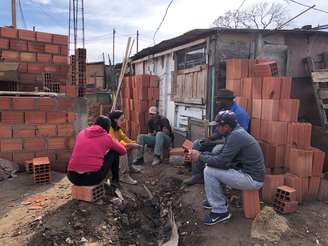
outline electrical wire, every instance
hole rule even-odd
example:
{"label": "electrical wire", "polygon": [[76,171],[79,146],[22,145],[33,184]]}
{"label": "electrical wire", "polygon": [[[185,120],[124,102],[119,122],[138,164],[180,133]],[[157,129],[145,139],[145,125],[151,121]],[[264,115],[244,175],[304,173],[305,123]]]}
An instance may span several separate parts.
{"label": "electrical wire", "polygon": [[19,5],[20,13],[25,30],[26,28],[27,30],[27,27],[24,15],[22,6],[21,1],[21,0],[18,1]]}
{"label": "electrical wire", "polygon": [[[294,0],[286,0],[292,2],[296,4],[300,5],[304,7],[308,7],[308,8],[312,6],[308,5],[298,2]],[[313,8],[313,10],[319,11],[324,13],[328,13],[328,11],[316,8]]]}
{"label": "electrical wire", "polygon": [[237,12],[240,10],[246,1],[247,0],[243,0],[243,1],[240,5],[236,11]]}
{"label": "electrical wire", "polygon": [[165,13],[160,23],[155,32],[153,36],[153,41],[155,44],[155,39],[156,35],[164,21],[167,15],[169,9],[174,0],[171,0],[168,5],[166,9]]}

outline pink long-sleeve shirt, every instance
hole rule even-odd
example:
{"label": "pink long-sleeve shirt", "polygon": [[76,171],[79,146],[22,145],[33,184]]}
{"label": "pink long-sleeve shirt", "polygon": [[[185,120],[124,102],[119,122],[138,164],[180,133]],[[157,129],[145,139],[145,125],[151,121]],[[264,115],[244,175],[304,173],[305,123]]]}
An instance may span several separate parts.
{"label": "pink long-sleeve shirt", "polygon": [[103,164],[105,154],[110,150],[113,150],[119,153],[119,155],[125,155],[127,151],[124,146],[120,144],[117,140],[113,139],[103,128],[97,125],[93,125],[83,130],[77,135],[74,148],[68,165],[68,171],[83,172],[95,172],[99,171]]}

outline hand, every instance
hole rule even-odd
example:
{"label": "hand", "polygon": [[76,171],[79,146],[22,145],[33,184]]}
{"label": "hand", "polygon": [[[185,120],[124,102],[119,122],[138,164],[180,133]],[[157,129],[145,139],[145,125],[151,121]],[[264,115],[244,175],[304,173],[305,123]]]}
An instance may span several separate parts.
{"label": "hand", "polygon": [[188,154],[189,156],[190,154],[191,160],[196,161],[199,159],[200,153],[199,151],[195,150],[190,150]]}
{"label": "hand", "polygon": [[142,145],[140,145],[136,143],[130,143],[126,145],[126,146],[127,149],[131,149],[142,148]]}

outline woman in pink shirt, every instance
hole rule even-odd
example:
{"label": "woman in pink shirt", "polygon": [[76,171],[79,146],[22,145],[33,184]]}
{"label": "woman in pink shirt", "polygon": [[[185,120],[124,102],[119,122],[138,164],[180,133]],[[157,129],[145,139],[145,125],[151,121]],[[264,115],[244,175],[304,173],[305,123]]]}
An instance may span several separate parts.
{"label": "woman in pink shirt", "polygon": [[83,130],[77,135],[75,145],[67,168],[68,174],[67,173],[68,178],[73,184],[81,186],[95,185],[100,183],[108,177],[110,168],[112,172],[112,177],[111,184],[115,187],[119,187],[119,156],[127,153],[126,148],[116,140],[111,137],[108,133],[111,124],[107,116],[102,116],[97,117],[95,124]]}

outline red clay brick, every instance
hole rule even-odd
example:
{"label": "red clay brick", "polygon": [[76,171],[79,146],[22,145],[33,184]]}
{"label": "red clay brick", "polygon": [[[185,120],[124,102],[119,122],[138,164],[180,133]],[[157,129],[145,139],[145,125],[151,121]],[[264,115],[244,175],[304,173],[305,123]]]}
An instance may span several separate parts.
{"label": "red clay brick", "polygon": [[15,50],[22,51],[26,51],[27,49],[27,41],[21,40],[10,40],[10,49]]}
{"label": "red clay brick", "polygon": [[322,176],[324,163],[325,157],[325,152],[324,152],[317,148],[312,148],[313,153],[312,168],[312,176],[316,177],[320,177]]}
{"label": "red clay brick", "polygon": [[271,170],[271,174],[278,175],[284,174],[283,175],[288,171],[288,168],[284,167],[277,167],[269,169]]}
{"label": "red clay brick", "polygon": [[293,122],[297,122],[298,118],[299,109],[300,103],[298,99],[282,99],[281,101],[280,99],[279,110],[279,120],[282,121]]}
{"label": "red clay brick", "polygon": [[40,64],[28,64],[28,72],[31,73],[42,73],[44,70],[44,65]]}
{"label": "red clay brick", "polygon": [[21,63],[18,65],[18,72],[21,73],[27,73],[27,64]]}
{"label": "red clay brick", "polygon": [[75,97],[79,96],[78,95],[77,87],[74,85],[66,85],[65,92],[66,96]]}
{"label": "red clay brick", "polygon": [[251,135],[256,138],[256,139],[261,140],[261,131],[260,133],[261,125],[261,121],[260,119],[252,118],[251,121]]}
{"label": "red clay brick", "polygon": [[317,197],[319,191],[320,183],[320,177],[310,177],[309,179],[309,183],[308,198],[311,200],[315,200]]}
{"label": "red clay brick", "polygon": [[22,140],[20,139],[3,139],[5,140],[1,140],[1,152],[12,152],[21,151],[22,149]]}
{"label": "red clay brick", "polygon": [[241,96],[241,81],[240,79],[236,79],[232,80],[233,79],[228,80],[227,78],[226,84],[226,88],[232,91],[233,91],[235,96]]}
{"label": "red clay brick", "polygon": [[20,79],[20,81],[23,82],[33,82],[37,81],[37,79],[36,74],[22,73],[20,75],[19,73]]}
{"label": "red clay brick", "polygon": [[58,109],[62,111],[74,111],[75,101],[73,97],[65,97],[63,98],[58,98]]}
{"label": "red clay brick", "polygon": [[48,149],[50,150],[65,149],[66,147],[66,139],[63,137],[59,137],[55,138],[48,138]]}
{"label": "red clay brick", "polygon": [[67,119],[69,123],[73,123],[75,121],[76,117],[76,113],[74,112],[68,112],[67,115]]}
{"label": "red clay brick", "polygon": [[48,125],[37,125],[36,130],[36,135],[39,136],[57,136],[57,129],[56,125],[50,125],[46,124]]}
{"label": "red clay brick", "polygon": [[11,138],[12,136],[12,127],[8,125],[0,125],[0,134],[1,138]]}
{"label": "red clay brick", "polygon": [[279,186],[277,189],[276,197],[283,200],[292,201],[296,201],[296,189],[285,185],[281,185],[283,186]]}
{"label": "red clay brick", "polygon": [[0,49],[9,49],[9,40],[4,38],[0,38]]}
{"label": "red clay brick", "polygon": [[45,149],[46,144],[44,140],[45,139],[39,138],[32,138],[30,139],[25,139],[24,142],[24,150],[27,151],[41,151]]}
{"label": "red clay brick", "polygon": [[281,91],[280,98],[283,99],[289,99],[291,94],[292,82],[292,77],[280,77],[281,81]]}
{"label": "red clay brick", "polygon": [[285,145],[274,145],[267,143],[263,142],[261,145],[263,151],[265,162],[265,166],[269,168],[282,167],[284,167],[285,163],[285,153],[286,149]]}
{"label": "red clay brick", "polygon": [[1,53],[1,57],[6,61],[15,61],[15,62],[19,61],[19,52],[15,51],[6,50],[2,50]]}
{"label": "red clay brick", "polygon": [[303,200],[308,201],[309,201],[309,178],[307,177],[301,177],[302,189],[303,196]]}
{"label": "red clay brick", "polygon": [[296,211],[298,208],[298,202],[296,201],[281,201],[276,199],[274,203],[274,206],[275,210],[283,214],[288,214],[296,212]]}
{"label": "red clay brick", "polygon": [[285,176],[285,185],[289,186],[295,189],[296,191],[296,200],[301,203],[302,203],[303,199],[303,194],[302,179],[299,177],[295,175],[290,173],[286,173]]}
{"label": "red clay brick", "polygon": [[287,124],[286,122],[272,121],[265,120],[261,120],[261,140],[265,141],[274,145],[282,145],[286,144],[287,140]]}
{"label": "red clay brick", "polygon": [[274,99],[278,100],[280,99],[281,83],[281,79],[278,77],[267,77],[263,78],[262,99]]}
{"label": "red clay brick", "polygon": [[58,162],[59,161],[63,161],[68,162],[70,159],[71,155],[71,151],[61,151],[56,153]]}
{"label": "red clay brick", "polygon": [[13,28],[12,28],[1,27],[0,30],[0,36],[3,37],[13,38],[17,38],[17,29]]}
{"label": "red clay brick", "polygon": [[1,152],[0,150],[0,158],[7,160],[8,160],[12,161],[13,159],[13,153],[11,152]]}
{"label": "red clay brick", "polygon": [[31,110],[35,109],[35,102],[34,98],[22,97],[13,97],[13,109],[18,110]]}
{"label": "red clay brick", "polygon": [[52,41],[52,34],[48,33],[40,32],[36,32],[36,37],[37,41],[51,43]]}
{"label": "red clay brick", "polygon": [[9,97],[0,96],[0,109],[2,110],[6,110],[10,109],[11,103],[11,98]]}
{"label": "red clay brick", "polygon": [[262,198],[264,202],[268,203],[272,203],[274,199],[276,193],[277,187],[282,186],[284,183],[284,175],[265,175],[264,185],[262,189]]}
{"label": "red clay brick", "polygon": [[51,124],[51,123],[54,124],[66,123],[66,113],[64,112],[47,112],[47,122]]}
{"label": "red clay brick", "polygon": [[25,112],[25,122],[28,124],[42,124],[46,122],[46,114],[45,112],[41,112],[37,111],[39,112]]}
{"label": "red clay brick", "polygon": [[252,78],[252,98],[255,99],[262,99],[262,92],[263,82],[262,78]]}
{"label": "red clay brick", "polygon": [[53,43],[56,44],[60,44],[67,45],[68,43],[68,36],[64,35],[62,35],[54,34],[53,37]]}
{"label": "red clay brick", "polygon": [[252,102],[252,118],[256,118],[259,119],[261,118],[262,110],[262,100],[260,99],[253,99]]}
{"label": "red clay brick", "polygon": [[68,60],[67,56],[61,56],[55,55],[54,54],[53,59],[54,64],[68,64]]}
{"label": "red clay brick", "polygon": [[70,137],[68,138],[67,139],[67,143],[68,147],[67,145],[68,149],[73,149],[73,148],[75,144],[75,137]]}
{"label": "red clay brick", "polygon": [[260,210],[259,191],[257,190],[255,191],[243,191],[243,204],[244,216],[247,218],[252,219],[256,217],[256,216],[260,211]]}
{"label": "red clay brick", "polygon": [[6,111],[1,113],[1,122],[5,124],[23,124],[24,122],[24,113],[22,112],[6,112]]}
{"label": "red clay brick", "polygon": [[40,98],[39,101],[39,109],[43,111],[49,111],[56,110],[57,108],[57,100],[52,98]]}
{"label": "red clay brick", "polygon": [[13,154],[13,161],[17,162],[19,164],[24,164],[24,162],[30,160],[34,158],[34,153],[32,152],[18,152]]}
{"label": "red clay brick", "polygon": [[77,186],[73,185],[71,189],[72,194],[72,198],[76,200],[81,200],[89,202],[94,202],[104,197],[105,194],[104,185],[102,182],[100,185],[92,186]]}
{"label": "red clay brick", "polygon": [[52,151],[43,151],[39,152],[35,152],[35,157],[48,157],[48,159],[49,159],[51,163],[56,161],[57,160],[56,157],[56,153]]}
{"label": "red clay brick", "polygon": [[243,78],[241,81],[241,94],[243,97],[252,98],[252,88],[253,78]]}
{"label": "red clay brick", "polygon": [[227,60],[226,61],[226,75],[227,79],[240,79],[246,77],[248,77],[249,61],[248,59],[229,59]]}
{"label": "red clay brick", "polygon": [[67,56],[68,56],[68,47],[66,46],[61,45],[60,48],[60,55]]}
{"label": "red clay brick", "polygon": [[299,148],[308,149],[311,147],[311,137],[312,125],[309,123],[298,123],[294,122],[288,124],[288,131],[287,144],[295,146]]}
{"label": "red clay brick", "polygon": [[14,126],[13,131],[13,135],[15,138],[26,137],[34,137],[35,135],[35,127],[33,126],[29,126],[25,125],[23,126]]}
{"label": "red clay brick", "polygon": [[58,136],[72,136],[74,134],[74,130],[73,126],[69,124],[64,124],[66,125],[57,125],[58,132]]}
{"label": "red clay brick", "polygon": [[43,63],[52,63],[52,55],[50,54],[37,53],[37,61]]}
{"label": "red clay brick", "polygon": [[32,31],[26,30],[18,30],[18,38],[22,40],[26,40],[33,41],[36,39],[36,33]]}
{"label": "red clay brick", "polygon": [[38,52],[42,53],[45,52],[45,44],[42,43],[29,41],[28,44],[28,51],[33,52]]}
{"label": "red clay brick", "polygon": [[262,108],[261,115],[261,119],[268,120],[278,120],[279,116],[279,100],[262,99]]}
{"label": "red clay brick", "polygon": [[288,162],[289,170],[290,172],[300,177],[308,177],[312,175],[312,166],[313,152],[311,151],[292,148],[290,148],[289,157],[289,164]]}
{"label": "red clay brick", "polygon": [[58,54],[60,53],[60,49],[58,48],[61,48],[57,45],[46,44],[45,47],[45,52],[53,54]]}

